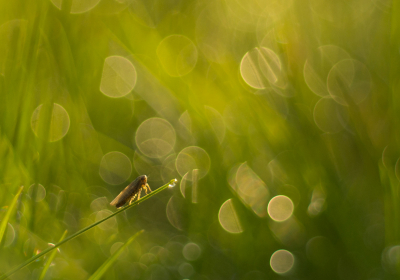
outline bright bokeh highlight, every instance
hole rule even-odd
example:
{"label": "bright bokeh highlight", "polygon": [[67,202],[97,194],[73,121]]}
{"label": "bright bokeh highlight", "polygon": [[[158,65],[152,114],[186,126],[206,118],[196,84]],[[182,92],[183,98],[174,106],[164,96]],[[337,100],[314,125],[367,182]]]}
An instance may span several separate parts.
{"label": "bright bokeh highlight", "polygon": [[271,199],[268,205],[268,213],[273,220],[278,222],[282,222],[286,220],[291,217],[294,209],[294,206],[292,200],[288,197],[283,195],[279,195]]}
{"label": "bright bokeh highlight", "polygon": [[364,101],[370,93],[371,89],[371,77],[369,71],[365,65],[357,60],[347,59],[348,60],[343,60],[334,65],[329,72],[327,79],[328,90],[332,98],[341,105],[357,105]]}
{"label": "bright bokeh highlight", "polygon": [[246,162],[241,164],[240,164],[235,173],[233,169],[229,179],[229,183],[246,205],[248,205],[254,212],[256,214],[261,217],[265,217],[267,214],[267,204],[269,197],[269,191],[264,181],[250,168]]}
{"label": "bright bokeh highlight", "polygon": [[279,250],[275,252],[271,255],[270,261],[270,265],[273,271],[279,274],[283,274],[286,273],[291,270],[294,264],[294,257],[292,253],[286,250]]}
{"label": "bright bokeh highlight", "polygon": [[132,170],[132,165],[128,157],[124,154],[120,152],[114,151],[106,154],[101,158],[99,173],[102,179],[107,183],[113,185],[117,185],[122,183],[126,181],[130,177]]}
{"label": "bright bokeh highlight", "polygon": [[167,155],[173,150],[176,140],[176,135],[175,131],[173,127],[167,120],[160,118],[151,118],[141,123],[136,132],[135,137],[135,142],[141,152],[148,157],[153,158],[159,158],[163,157]]}
{"label": "bright bokeh highlight", "polygon": [[58,141],[66,135],[69,129],[70,125],[70,119],[67,111],[60,105],[54,102],[53,106],[43,106],[43,103],[37,107],[32,114],[31,119],[31,127],[35,135],[40,138],[52,142]]}
{"label": "bright bokeh highlight", "polygon": [[239,233],[243,232],[243,229],[241,225],[237,214],[235,208],[234,210],[233,204],[231,199],[229,199],[222,204],[219,211],[218,216],[219,222],[223,229],[224,228],[227,232],[232,233]]}
{"label": "bright bokeh highlight", "polygon": [[[211,163],[210,158],[207,152],[203,149],[199,147],[195,146],[191,146],[185,148],[179,152],[176,161],[176,168],[179,174],[183,176],[188,173],[187,180],[193,180],[192,178],[200,179],[204,177],[208,172],[210,168]],[[192,175],[194,169],[199,171],[195,171],[198,175],[194,177]]]}
{"label": "bright bokeh highlight", "polygon": [[100,86],[100,91],[105,95],[109,97],[118,98],[125,96],[131,92],[135,86],[136,82],[137,76],[136,70],[133,64],[127,59],[123,57],[119,56],[110,56],[105,59],[104,63],[102,76]]}
{"label": "bright bokeh highlight", "polygon": [[342,60],[346,59],[350,59],[350,55],[346,51],[341,48],[337,46],[331,45],[319,46],[316,51],[310,54],[309,58],[305,61],[303,72],[305,81],[312,92],[319,96],[324,97],[328,96],[329,94],[327,87],[327,79],[329,72],[334,65]]}
{"label": "bright bokeh highlight", "polygon": [[248,85],[254,88],[258,89],[262,89],[273,85],[277,86],[281,85],[282,80],[281,73],[282,68],[280,60],[276,53],[270,49],[262,47],[263,48],[256,48],[246,53],[241,62],[240,69],[242,77]]}
{"label": "bright bokeh highlight", "polygon": [[194,43],[190,39],[185,36],[174,34],[176,35],[171,35],[163,39],[160,43],[157,48],[157,55],[164,69],[170,76],[174,77],[178,77],[183,76],[191,72],[197,63],[198,55],[197,49]]}

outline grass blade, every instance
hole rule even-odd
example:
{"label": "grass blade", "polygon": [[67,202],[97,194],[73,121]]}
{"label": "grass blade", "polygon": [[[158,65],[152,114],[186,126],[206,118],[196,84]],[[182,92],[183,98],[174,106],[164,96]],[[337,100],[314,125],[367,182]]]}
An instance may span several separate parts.
{"label": "grass blade", "polygon": [[98,269],[89,279],[90,280],[96,280],[100,279],[103,275],[112,265],[117,259],[119,256],[132,241],[136,239],[136,237],[143,233],[145,231],[143,230],[142,230],[138,232],[133,236],[123,245],[109,258],[101,265]]}
{"label": "grass blade", "polygon": [[[55,257],[55,256],[57,252],[58,251],[54,250],[49,257],[45,265],[39,278],[39,280],[42,280],[45,276],[47,271],[50,266],[51,263]],[[67,230],[65,230],[62,236],[59,241],[60,242],[64,239],[67,233]]]}
{"label": "grass blade", "polygon": [[171,181],[150,193],[139,200],[135,201],[131,204],[126,206],[111,214],[105,218],[90,225],[79,231],[75,233],[51,247],[44,250],[40,253],[36,255],[29,259],[25,262],[9,271],[1,276],[0,275],[0,280],[4,279],[11,275],[20,269],[28,265],[39,258],[57,248],[63,244],[82,234],[92,228],[103,222],[120,213],[146,200],[162,191],[171,186],[175,185],[178,179],[172,179]]}
{"label": "grass blade", "polygon": [[6,213],[3,220],[1,221],[0,228],[0,245],[8,223],[8,221],[17,203],[18,198],[22,191],[23,187],[22,185],[19,189]]}

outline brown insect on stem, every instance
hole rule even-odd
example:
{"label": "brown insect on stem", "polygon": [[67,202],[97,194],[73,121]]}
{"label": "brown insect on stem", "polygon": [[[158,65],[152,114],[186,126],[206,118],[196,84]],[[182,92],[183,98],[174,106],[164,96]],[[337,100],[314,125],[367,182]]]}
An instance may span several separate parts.
{"label": "brown insect on stem", "polygon": [[147,177],[146,175],[142,175],[138,177],[132,182],[122,191],[121,190],[120,194],[109,204],[118,208],[122,207],[125,204],[129,201],[129,205],[133,202],[136,197],[138,197],[137,200],[139,200],[141,191],[144,189],[147,195],[148,191],[152,192],[151,191],[151,189],[147,182]]}

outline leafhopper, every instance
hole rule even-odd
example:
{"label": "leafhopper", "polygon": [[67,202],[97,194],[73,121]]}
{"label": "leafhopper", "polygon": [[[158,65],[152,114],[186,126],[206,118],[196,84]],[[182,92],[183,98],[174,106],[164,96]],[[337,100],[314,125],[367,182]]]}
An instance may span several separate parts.
{"label": "leafhopper", "polygon": [[148,191],[152,192],[151,191],[151,189],[147,182],[147,177],[146,175],[142,175],[138,177],[132,182],[122,191],[121,190],[120,194],[109,204],[118,208],[122,207],[125,204],[129,201],[129,204],[131,204],[137,196],[137,200],[141,199],[140,198],[141,191],[144,189],[147,196]]}

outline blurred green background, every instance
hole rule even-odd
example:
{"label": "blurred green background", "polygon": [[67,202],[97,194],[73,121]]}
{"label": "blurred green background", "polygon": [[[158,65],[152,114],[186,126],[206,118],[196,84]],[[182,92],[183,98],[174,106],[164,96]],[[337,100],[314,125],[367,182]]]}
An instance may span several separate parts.
{"label": "blurred green background", "polygon": [[[61,246],[44,279],[87,279],[123,244],[138,231],[145,230],[106,272],[103,279],[236,279],[400,279],[399,140],[399,81],[400,3],[388,0],[224,0],[79,0],[17,1],[0,2],[0,217],[4,217],[20,185],[24,187],[0,245],[0,273],[5,272],[57,242],[66,229],[71,234],[116,211],[108,204],[127,185],[139,175],[146,174],[153,190],[175,178],[179,180],[177,184]],[[9,279],[38,279],[46,261],[45,257],[15,273]]]}

